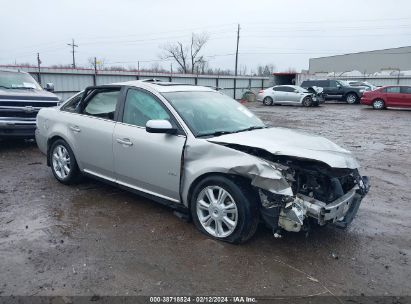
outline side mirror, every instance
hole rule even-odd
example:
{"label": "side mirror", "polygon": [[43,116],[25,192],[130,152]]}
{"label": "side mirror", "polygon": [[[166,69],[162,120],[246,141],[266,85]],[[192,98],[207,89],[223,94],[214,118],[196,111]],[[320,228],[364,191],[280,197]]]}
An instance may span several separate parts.
{"label": "side mirror", "polygon": [[149,133],[156,133],[171,134],[175,134],[177,133],[177,129],[173,127],[171,123],[167,120],[148,120],[146,124],[146,131]]}
{"label": "side mirror", "polygon": [[52,83],[46,83],[46,85],[45,90],[50,92],[54,92],[54,84]]}

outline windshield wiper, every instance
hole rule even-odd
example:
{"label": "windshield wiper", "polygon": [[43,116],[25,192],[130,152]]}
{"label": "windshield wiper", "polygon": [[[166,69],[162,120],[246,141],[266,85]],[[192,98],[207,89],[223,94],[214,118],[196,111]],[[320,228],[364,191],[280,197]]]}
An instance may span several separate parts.
{"label": "windshield wiper", "polygon": [[233,132],[234,133],[244,132],[247,131],[251,131],[253,130],[267,128],[264,126],[253,126],[243,129]]}
{"label": "windshield wiper", "polygon": [[11,89],[11,87],[7,87],[7,86],[0,85],[0,88]]}
{"label": "windshield wiper", "polygon": [[232,131],[225,131],[219,130],[221,131],[217,131],[208,133],[198,134],[197,137],[214,136],[212,137],[216,136],[220,136],[222,135],[236,133]]}

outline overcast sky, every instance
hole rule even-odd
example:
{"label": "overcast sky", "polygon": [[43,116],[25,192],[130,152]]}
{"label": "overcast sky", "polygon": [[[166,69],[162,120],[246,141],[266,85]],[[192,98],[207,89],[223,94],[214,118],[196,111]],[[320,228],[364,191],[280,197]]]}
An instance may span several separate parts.
{"label": "overcast sky", "polygon": [[[188,40],[191,32],[208,32],[210,39],[203,52],[213,68],[234,69],[237,22],[241,24],[239,66],[248,66],[248,72],[260,64],[274,64],[279,72],[292,68],[299,70],[308,68],[308,58],[352,52],[411,45],[411,0],[363,0],[279,1],[251,0],[247,1],[221,0],[157,0],[153,1],[121,0],[112,1],[100,0],[17,0],[9,1],[1,0],[0,21],[0,64],[21,63],[36,63],[36,53],[39,52],[44,66],[55,64],[70,64],[72,59],[69,44],[73,37],[78,45],[76,59],[78,65],[86,65],[89,57],[103,58],[109,65],[137,66],[137,61],[141,61],[140,66],[147,67],[158,61],[161,53],[160,45],[168,42]],[[169,62],[160,62],[166,68],[171,67]]]}

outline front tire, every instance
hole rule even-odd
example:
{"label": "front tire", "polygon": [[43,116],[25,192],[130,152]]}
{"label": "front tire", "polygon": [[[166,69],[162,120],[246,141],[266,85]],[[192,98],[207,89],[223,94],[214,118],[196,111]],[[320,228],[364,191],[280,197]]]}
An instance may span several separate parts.
{"label": "front tire", "polygon": [[241,181],[233,181],[223,176],[209,176],[202,180],[195,188],[192,195],[190,208],[192,217],[195,225],[201,232],[211,238],[232,243],[241,243],[246,241],[254,235],[258,225],[259,217],[257,197],[248,184]]}
{"label": "front tire", "polygon": [[270,97],[265,97],[263,100],[263,104],[267,106],[269,106],[273,105],[273,99]]}
{"label": "front tire", "polygon": [[311,107],[313,105],[313,101],[311,97],[310,96],[306,96],[306,98],[305,96],[302,102],[303,106],[307,107]]}
{"label": "front tire", "polygon": [[375,100],[374,100],[372,104],[373,108],[377,110],[381,110],[385,108],[385,102],[381,99],[377,99]]}
{"label": "front tire", "polygon": [[358,96],[354,93],[348,93],[345,97],[345,101],[349,104],[356,104],[358,101]]}
{"label": "front tire", "polygon": [[66,185],[73,184],[79,181],[81,174],[76,161],[74,154],[69,146],[64,140],[60,139],[52,143],[51,148],[50,146],[49,160],[53,174],[58,181]]}

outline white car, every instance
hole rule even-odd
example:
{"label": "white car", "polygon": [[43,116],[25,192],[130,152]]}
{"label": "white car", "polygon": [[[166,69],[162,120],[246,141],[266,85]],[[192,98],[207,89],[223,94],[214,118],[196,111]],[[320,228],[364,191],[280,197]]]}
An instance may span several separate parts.
{"label": "white car", "polygon": [[269,106],[276,104],[280,104],[299,105],[307,107],[317,106],[323,101],[322,98],[315,93],[307,90],[301,87],[292,85],[279,85],[277,86],[271,87],[260,91],[257,96],[257,101],[263,102],[264,105]]}

